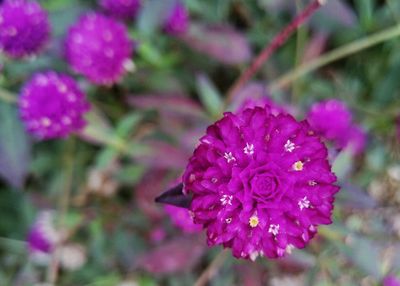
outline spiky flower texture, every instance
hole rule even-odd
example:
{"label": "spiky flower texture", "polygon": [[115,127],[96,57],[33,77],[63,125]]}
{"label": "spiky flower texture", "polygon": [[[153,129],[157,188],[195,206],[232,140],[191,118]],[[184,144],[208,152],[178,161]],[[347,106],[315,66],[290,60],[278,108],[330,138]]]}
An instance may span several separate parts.
{"label": "spiky flower texture", "polygon": [[97,13],[90,13],[82,16],[76,24],[70,28],[66,40],[66,57],[68,62],[75,71],[82,74],[94,83],[104,85],[110,85],[122,79],[126,72],[130,70],[133,63],[130,58],[133,50],[133,44],[129,37],[126,27],[121,23],[113,19]]}
{"label": "spiky flower texture", "polygon": [[40,139],[47,139],[65,137],[71,133],[80,130],[85,124],[84,115],[89,109],[89,103],[86,101],[84,93],[80,90],[76,82],[69,76],[51,71],[48,72],[38,73],[33,76],[31,80],[26,83],[22,90],[19,100],[20,115],[28,131]]}
{"label": "spiky flower texture", "polygon": [[33,55],[39,53],[46,43],[50,35],[50,26],[47,13],[44,11],[38,3],[34,1],[16,0],[5,0],[0,6],[0,50],[2,50],[9,56],[13,58],[20,58]]}
{"label": "spiky flower texture", "polygon": [[340,189],[335,184],[336,178],[327,159],[327,148],[311,130],[307,122],[297,122],[291,115],[285,114],[274,115],[268,106],[264,108],[256,107],[252,109],[246,109],[238,114],[226,113],[222,119],[208,127],[206,135],[200,139],[200,143],[190,160],[183,176],[184,192],[193,194],[190,209],[193,213],[195,222],[207,228],[208,245],[221,245],[232,249],[234,257],[255,260],[259,255],[274,258],[283,256],[293,248],[303,248],[317,232],[318,225],[330,224],[335,193]]}

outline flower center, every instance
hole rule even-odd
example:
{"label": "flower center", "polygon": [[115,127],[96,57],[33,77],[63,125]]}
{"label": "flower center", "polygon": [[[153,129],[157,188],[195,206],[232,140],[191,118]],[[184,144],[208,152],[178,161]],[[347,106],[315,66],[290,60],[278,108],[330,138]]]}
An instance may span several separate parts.
{"label": "flower center", "polygon": [[256,175],[252,180],[251,185],[253,196],[258,199],[265,200],[266,200],[270,199],[274,197],[277,190],[278,183],[276,178],[269,175]]}

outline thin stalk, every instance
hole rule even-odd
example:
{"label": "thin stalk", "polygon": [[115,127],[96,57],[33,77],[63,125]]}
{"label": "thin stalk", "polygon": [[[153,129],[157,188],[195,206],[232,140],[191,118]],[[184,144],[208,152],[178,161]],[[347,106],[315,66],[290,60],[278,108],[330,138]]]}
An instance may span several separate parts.
{"label": "thin stalk", "polygon": [[222,250],[212,261],[206,269],[204,270],[196,281],[194,285],[195,286],[203,286],[207,284],[210,279],[215,275],[223,264],[226,258],[228,253],[226,250]]}
{"label": "thin stalk", "polygon": [[[304,25],[298,29],[296,37],[296,49],[295,62],[295,66],[298,67],[301,63],[303,58],[305,45],[307,38],[307,29]],[[295,101],[297,100],[301,93],[302,81],[298,80],[293,83],[292,96],[292,100]],[[301,0],[297,0],[296,3],[297,11],[301,11],[302,7],[302,5]]]}
{"label": "thin stalk", "polygon": [[[66,218],[68,211],[71,193],[72,189],[72,185],[74,165],[74,157],[75,142],[72,136],[67,143],[67,146],[65,156],[65,183],[62,194],[61,194],[58,207],[59,220],[58,223],[59,229],[63,229],[65,225]],[[56,285],[58,277],[60,263],[61,247],[64,242],[64,237],[62,237],[56,246],[49,265],[47,276],[47,281],[52,285]],[[60,235],[63,236],[63,233]]]}
{"label": "thin stalk", "polygon": [[282,46],[293,33],[293,32],[303,24],[324,4],[326,0],[313,0],[300,14],[295,17],[291,23],[282,30],[279,34],[275,36],[271,43],[264,48],[259,55],[255,58],[251,64],[241,75],[235,82],[228,92],[227,97],[225,103],[225,107],[230,103],[232,99],[234,94],[238,91],[257,73],[262,66],[271,56],[278,48]]}
{"label": "thin stalk", "polygon": [[400,36],[400,25],[395,25],[395,26],[376,33],[343,46],[333,50],[309,62],[303,64],[282,76],[276,80],[271,83],[268,88],[270,92],[273,92],[288,86],[292,82],[301,77],[328,64],[346,57],[362,50],[369,48],[378,44],[394,38]]}

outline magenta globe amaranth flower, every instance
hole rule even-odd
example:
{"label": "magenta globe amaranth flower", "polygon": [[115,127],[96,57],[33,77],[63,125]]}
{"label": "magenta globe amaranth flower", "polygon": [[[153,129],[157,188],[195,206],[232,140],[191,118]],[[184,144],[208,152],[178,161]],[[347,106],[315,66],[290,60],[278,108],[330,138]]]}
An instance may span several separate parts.
{"label": "magenta globe amaranth flower", "polygon": [[184,232],[187,233],[194,233],[199,232],[202,230],[202,226],[193,222],[193,218],[190,211],[188,209],[174,206],[172,205],[165,205],[165,211],[170,215],[171,219],[175,226],[176,226]]}
{"label": "magenta globe amaranth flower", "polygon": [[332,141],[337,148],[342,149],[350,145],[354,154],[362,153],[365,147],[366,141],[366,132],[352,121],[352,115],[349,109],[345,103],[336,99],[330,99],[313,104],[307,118],[311,126],[317,134],[328,140]]}
{"label": "magenta globe amaranth flower", "polygon": [[222,119],[208,127],[206,135],[201,138],[200,143],[190,160],[183,176],[184,193],[191,193],[193,197],[190,208],[193,213],[195,223],[202,224],[207,229],[208,245],[220,244],[232,249],[233,255],[238,258],[254,259],[261,254],[271,258],[280,257],[293,248],[303,248],[317,232],[318,225],[331,223],[331,213],[333,208],[334,194],[340,189],[335,184],[336,178],[327,159],[327,149],[311,129],[307,122],[297,122],[291,115],[285,114],[272,115],[270,107],[265,108],[255,107],[236,114],[226,112]]}
{"label": "magenta globe amaranth flower", "polygon": [[187,31],[189,22],[189,18],[188,13],[185,6],[180,1],[176,1],[175,5],[172,8],[167,16],[167,17],[164,24],[164,30],[166,33],[173,34],[173,35],[185,33]]}
{"label": "magenta globe amaranth flower", "polygon": [[0,6],[0,50],[2,50],[9,56],[15,58],[19,58],[39,53],[49,39],[50,33],[50,26],[47,14],[36,1],[14,0],[5,0]]}
{"label": "magenta globe amaranth flower", "polygon": [[329,140],[337,140],[341,138],[346,133],[347,129],[351,126],[352,120],[352,116],[350,111],[345,103],[339,100],[334,99],[330,99],[325,101],[319,102],[312,106],[307,118],[310,124],[314,129],[316,131]]}
{"label": "magenta globe amaranth flower", "polygon": [[71,133],[79,130],[84,127],[85,123],[83,116],[89,109],[89,103],[86,101],[84,93],[80,90],[76,82],[69,76],[51,71],[43,73],[38,73],[33,76],[31,80],[26,83],[22,90],[19,100],[20,115],[28,131],[37,137],[43,139],[48,139],[61,137],[65,137]]}
{"label": "magenta globe amaranth flower", "polygon": [[140,8],[141,4],[140,0],[100,0],[100,5],[106,13],[116,18],[124,20],[130,20],[134,18],[137,14]]}
{"label": "magenta globe amaranth flower", "polygon": [[68,62],[75,71],[82,74],[94,83],[98,84],[109,85],[119,81],[132,66],[133,64],[130,58],[133,50],[133,43],[130,41],[127,29],[124,25],[111,18],[95,13],[91,13],[81,17],[77,23],[69,29],[65,45],[66,49],[66,57]]}

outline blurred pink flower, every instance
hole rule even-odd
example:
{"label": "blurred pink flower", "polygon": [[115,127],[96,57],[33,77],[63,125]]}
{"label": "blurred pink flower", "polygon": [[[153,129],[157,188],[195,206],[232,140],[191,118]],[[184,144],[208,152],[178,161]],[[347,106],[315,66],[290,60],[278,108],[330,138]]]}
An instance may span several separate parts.
{"label": "blurred pink flower", "polygon": [[100,5],[106,13],[116,18],[124,20],[130,20],[134,19],[138,12],[141,6],[141,1],[139,0],[100,0]]}
{"label": "blurred pink flower", "polygon": [[34,135],[42,139],[47,139],[65,137],[71,133],[79,130],[84,127],[85,121],[83,117],[90,107],[85,98],[85,94],[80,90],[74,79],[66,75],[57,73],[53,71],[41,73],[36,74],[23,87],[19,100],[20,115],[28,131]]}
{"label": "blurred pink flower", "polygon": [[311,126],[317,133],[319,135],[330,141],[334,142],[335,146],[340,149],[344,148],[350,145],[355,155],[356,154],[362,153],[365,147],[366,141],[366,133],[358,126],[352,122],[352,116],[351,112],[345,103],[336,99],[330,99],[313,104],[307,116],[307,119]]}
{"label": "blurred pink flower", "polygon": [[173,34],[173,35],[185,33],[187,31],[189,23],[189,16],[186,8],[183,3],[178,0],[177,0],[175,4],[171,10],[164,24],[164,29],[166,33]]}
{"label": "blurred pink flower", "polygon": [[194,194],[190,209],[193,213],[195,223],[202,224],[207,231],[209,245],[221,244],[225,247],[231,248],[235,257],[255,260],[260,254],[270,258],[281,257],[294,247],[303,248],[317,232],[317,225],[330,224],[335,193],[340,189],[335,184],[336,178],[327,159],[327,149],[313,133],[307,122],[297,122],[291,115],[285,114],[273,115],[270,107],[261,108],[248,109],[236,114],[227,112],[222,119],[208,127],[206,135],[201,138],[200,143],[190,160],[183,176],[184,192]]}
{"label": "blurred pink flower", "polygon": [[383,281],[383,286],[400,286],[400,280],[398,279],[393,275],[389,275],[385,277]]}
{"label": "blurred pink flower", "polygon": [[27,239],[28,249],[30,254],[35,261],[42,263],[46,263],[49,259],[49,255],[53,250],[56,244],[60,240],[60,235],[55,228],[54,223],[54,216],[53,212],[49,211],[41,211],[38,215],[35,221],[31,227]]}
{"label": "blurred pink flower", "polygon": [[40,52],[50,37],[50,25],[47,13],[42,8],[36,1],[14,0],[5,0],[0,7],[0,50],[3,50],[9,57],[19,58],[36,54]]}
{"label": "blurred pink flower", "polygon": [[81,17],[78,22],[69,29],[65,44],[66,54],[67,61],[75,71],[85,76],[95,84],[110,85],[122,79],[126,72],[132,69],[133,63],[130,57],[133,50],[133,43],[129,38],[128,30],[124,25],[113,19],[97,13],[90,13]]}

